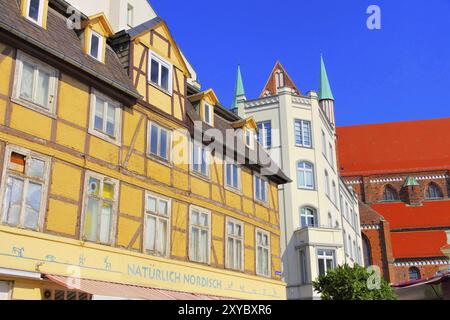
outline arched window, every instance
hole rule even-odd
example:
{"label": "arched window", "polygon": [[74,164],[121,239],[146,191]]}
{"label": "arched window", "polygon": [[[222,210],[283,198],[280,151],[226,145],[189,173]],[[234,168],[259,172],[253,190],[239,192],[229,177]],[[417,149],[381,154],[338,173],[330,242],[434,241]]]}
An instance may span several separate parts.
{"label": "arched window", "polygon": [[410,269],[409,267],[409,280],[416,280],[421,279],[420,271],[419,269],[415,267],[411,267]]}
{"label": "arched window", "polygon": [[368,238],[364,235],[363,234],[362,238],[364,261],[364,265],[365,267],[369,267],[371,264],[372,266],[371,250],[370,244]]}
{"label": "arched window", "polygon": [[330,195],[330,184],[328,172],[325,169],[325,187],[326,193],[329,197]]}
{"label": "arched window", "polygon": [[277,70],[276,75],[276,80],[277,88],[281,88],[285,86],[284,81],[284,74],[281,70]]}
{"label": "arched window", "polygon": [[383,196],[383,200],[386,201],[395,201],[399,200],[399,197],[397,192],[391,185],[387,185],[384,190]]}
{"label": "arched window", "polygon": [[429,200],[436,199],[441,199],[443,198],[443,194],[441,189],[436,183],[432,182],[428,185],[426,192],[426,199],[431,199]]}
{"label": "arched window", "polygon": [[314,166],[312,163],[303,161],[299,161],[297,164],[297,178],[298,188],[310,189],[314,189],[315,188],[314,175]]}
{"label": "arched window", "polygon": [[337,198],[336,184],[333,180],[332,185],[332,190],[331,199],[334,204],[336,204]]}
{"label": "arched window", "polygon": [[317,214],[315,209],[310,207],[302,207],[301,210],[300,215],[301,227],[304,227],[317,226]]}

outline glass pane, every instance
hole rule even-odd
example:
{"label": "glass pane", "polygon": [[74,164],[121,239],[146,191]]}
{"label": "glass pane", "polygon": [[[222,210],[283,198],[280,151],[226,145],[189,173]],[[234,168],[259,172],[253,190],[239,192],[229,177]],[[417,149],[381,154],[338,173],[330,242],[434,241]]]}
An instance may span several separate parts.
{"label": "glass pane", "polygon": [[207,157],[206,152],[203,148],[202,150],[202,154],[201,165],[201,172],[203,175],[207,175]]}
{"label": "glass pane", "polygon": [[157,250],[159,254],[165,255],[166,254],[167,240],[167,221],[162,219],[159,219],[158,228]]}
{"label": "glass pane", "polygon": [[113,106],[109,104],[108,103],[107,114],[107,118],[106,133],[111,136],[115,136],[115,124],[116,108]]}
{"label": "glass pane", "polygon": [[333,260],[329,259],[327,259],[326,262],[326,267],[327,271],[333,269],[334,265],[333,267]]}
{"label": "glass pane", "polygon": [[93,34],[92,33],[91,40],[91,46],[90,55],[96,58],[98,58],[100,54],[99,53],[100,40],[99,37]]}
{"label": "glass pane", "polygon": [[167,131],[162,129],[160,132],[160,152],[159,156],[165,159],[169,158],[168,157],[167,152],[167,146],[168,142]]}
{"label": "glass pane", "polygon": [[169,69],[166,67],[162,65],[161,68],[161,87],[166,90],[169,90]]}
{"label": "glass pane", "polygon": [[268,259],[269,261],[268,255],[268,251],[267,249],[263,249],[263,270],[262,270],[264,275],[268,275],[269,274],[268,269]]}
{"label": "glass pane", "polygon": [[156,226],[156,218],[148,215],[146,219],[146,223],[145,230],[146,228],[145,241],[145,247],[147,250],[154,251],[155,249]]}
{"label": "glass pane", "polygon": [[155,84],[159,84],[159,63],[156,61],[152,59],[151,64],[151,82],[153,82]]}
{"label": "glass pane", "polygon": [[40,160],[35,159],[31,159],[30,162],[28,175],[32,177],[34,177],[43,178],[44,176],[45,162]]}
{"label": "glass pane", "polygon": [[168,205],[167,201],[163,200],[160,200],[159,203],[159,214],[168,216]]}
{"label": "glass pane", "polygon": [[103,131],[104,113],[104,109],[105,101],[102,99],[98,97],[96,97],[96,107],[95,114],[94,127],[96,130]]}
{"label": "glass pane", "polygon": [[23,62],[23,68],[21,81],[20,96],[20,97],[31,101],[32,99],[33,82],[34,76],[34,71],[35,67],[33,65],[26,62]]}
{"label": "glass pane", "polygon": [[259,177],[255,177],[255,195],[257,199],[260,199],[261,198],[260,194],[261,196],[260,189],[260,181]]}
{"label": "glass pane", "polygon": [[199,230],[196,228],[191,228],[191,232],[189,242],[190,240],[190,251],[192,259],[196,261],[199,260],[198,252],[199,240]]}
{"label": "glass pane", "polygon": [[156,155],[158,155],[158,127],[157,127],[154,125],[151,126],[150,149],[150,153]]}
{"label": "glass pane", "polygon": [[22,204],[23,190],[24,182],[18,178],[8,177],[5,198],[6,222],[11,225],[17,226],[20,222],[21,202]]}
{"label": "glass pane", "polygon": [[204,230],[201,231],[200,248],[200,261],[203,262],[207,262],[207,258],[208,240],[208,232]]}
{"label": "glass pane", "polygon": [[230,222],[227,225],[227,234],[230,235],[234,235],[234,224]]}
{"label": "glass pane", "polygon": [[238,223],[235,227],[235,233],[237,236],[241,236],[242,234],[242,229],[241,225],[238,225]]}
{"label": "glass pane", "polygon": [[260,247],[258,247],[257,250],[257,271],[259,274],[263,273],[263,252],[262,254],[263,249]]}
{"label": "glass pane", "polygon": [[96,241],[97,239],[97,233],[98,217],[99,205],[99,201],[95,199],[89,198],[88,201],[87,208],[85,216],[84,227],[83,235],[85,236],[87,240],[92,241]]}
{"label": "glass pane", "polygon": [[91,195],[99,195],[100,189],[100,181],[97,179],[91,177],[89,180],[88,189],[88,193]]}
{"label": "glass pane", "polygon": [[233,187],[238,188],[238,167],[235,165],[232,166],[233,172]]}
{"label": "glass pane", "polygon": [[147,210],[151,212],[156,212],[154,213],[158,212],[156,210],[156,202],[157,202],[156,198],[149,196],[147,199]]}
{"label": "glass pane", "polygon": [[261,199],[262,201],[266,201],[266,185],[265,181],[261,179]]}
{"label": "glass pane", "polygon": [[39,18],[39,14],[40,0],[30,0],[30,2],[28,16],[29,17],[37,22]]}
{"label": "glass pane", "polygon": [[25,218],[24,225],[26,228],[37,229],[38,225],[42,194],[42,185],[30,182],[28,186],[26,201]]}
{"label": "glass pane", "polygon": [[318,261],[319,267],[319,276],[325,275],[326,273],[325,264],[323,259],[319,259]]}
{"label": "glass pane", "polygon": [[232,180],[231,173],[232,175],[231,170],[231,164],[226,164],[226,182],[228,186],[231,186],[231,178]]}
{"label": "glass pane", "polygon": [[232,268],[234,268],[234,250],[233,246],[234,242],[232,238],[228,238],[227,245],[227,265]]}
{"label": "glass pane", "polygon": [[108,244],[110,241],[111,220],[112,214],[112,204],[110,203],[103,203],[101,212],[100,231],[100,242],[106,244]]}
{"label": "glass pane", "polygon": [[114,197],[114,185],[109,183],[105,182],[103,186],[103,198],[105,199],[112,200]]}
{"label": "glass pane", "polygon": [[204,226],[208,226],[208,215],[204,213],[202,213],[200,217],[200,225]]}
{"label": "glass pane", "polygon": [[298,181],[299,187],[306,187],[305,176],[305,174],[303,170],[299,170],[298,173],[297,177]]}
{"label": "glass pane", "polygon": [[199,223],[199,212],[195,210],[193,212],[192,210],[191,219],[191,224],[193,224],[198,225]]}
{"label": "glass pane", "polygon": [[49,103],[49,89],[50,79],[51,75],[48,73],[41,70],[39,70],[38,77],[38,81],[36,90],[36,103],[44,107],[47,107]]}
{"label": "glass pane", "polygon": [[236,261],[235,265],[236,269],[241,269],[242,267],[242,242],[239,240],[237,240],[236,243],[236,253],[235,257]]}

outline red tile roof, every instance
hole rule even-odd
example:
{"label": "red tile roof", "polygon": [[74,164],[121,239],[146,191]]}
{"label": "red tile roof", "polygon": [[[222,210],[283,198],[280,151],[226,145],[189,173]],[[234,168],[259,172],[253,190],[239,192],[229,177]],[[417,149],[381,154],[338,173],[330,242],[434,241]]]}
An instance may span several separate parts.
{"label": "red tile roof", "polygon": [[340,169],[342,176],[365,176],[373,174],[409,172],[446,169],[450,169],[450,118],[428,120],[397,122],[390,123],[337,127],[338,145],[338,152]]}
{"label": "red tile roof", "polygon": [[450,201],[427,201],[421,206],[409,206],[404,203],[393,203],[377,204],[371,205],[371,208],[375,210],[385,218],[389,223],[391,229],[412,228],[439,227],[443,227],[450,226]]}
{"label": "red tile roof", "polygon": [[391,238],[394,258],[398,259],[401,258],[415,258],[436,257],[440,257],[444,256],[441,250],[442,247],[447,244],[447,240],[445,231],[422,231],[418,232],[397,232],[391,233]]}

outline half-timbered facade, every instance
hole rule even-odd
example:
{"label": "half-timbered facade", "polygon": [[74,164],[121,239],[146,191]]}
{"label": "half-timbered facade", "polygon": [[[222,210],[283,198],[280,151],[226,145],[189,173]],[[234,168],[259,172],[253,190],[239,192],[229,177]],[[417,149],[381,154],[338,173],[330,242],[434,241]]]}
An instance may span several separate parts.
{"label": "half-timbered facade", "polygon": [[[250,119],[244,121],[221,106],[212,89],[204,91],[188,84],[190,72],[165,22],[157,17],[126,31],[114,33],[105,15],[101,13],[90,16],[80,14],[80,28],[72,29],[62,1],[0,0],[0,170],[1,174],[0,287],[12,299],[86,299],[112,296],[129,299],[177,299],[226,297],[252,299],[282,299],[286,298],[285,285],[280,280],[280,235],[277,186],[289,181],[257,143],[249,147],[240,133],[253,129]],[[227,148],[225,140],[214,149],[208,148],[208,129],[218,133],[234,132],[233,142],[242,146],[244,162],[238,162],[239,152],[227,153],[227,159],[218,151]],[[196,131],[203,139],[195,141]],[[276,170],[264,170],[268,165]]]}

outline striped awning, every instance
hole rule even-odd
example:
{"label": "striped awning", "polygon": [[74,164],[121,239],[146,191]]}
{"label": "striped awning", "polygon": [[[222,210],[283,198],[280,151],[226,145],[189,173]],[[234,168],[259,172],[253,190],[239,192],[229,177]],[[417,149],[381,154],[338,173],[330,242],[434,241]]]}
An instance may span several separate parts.
{"label": "striped awning", "polygon": [[45,274],[44,277],[58,285],[68,289],[84,292],[93,295],[93,298],[106,299],[143,300],[234,300],[231,298],[221,297],[184,292],[160,289],[149,287],[125,284],[103,281],[78,278],[71,278],[62,276]]}

